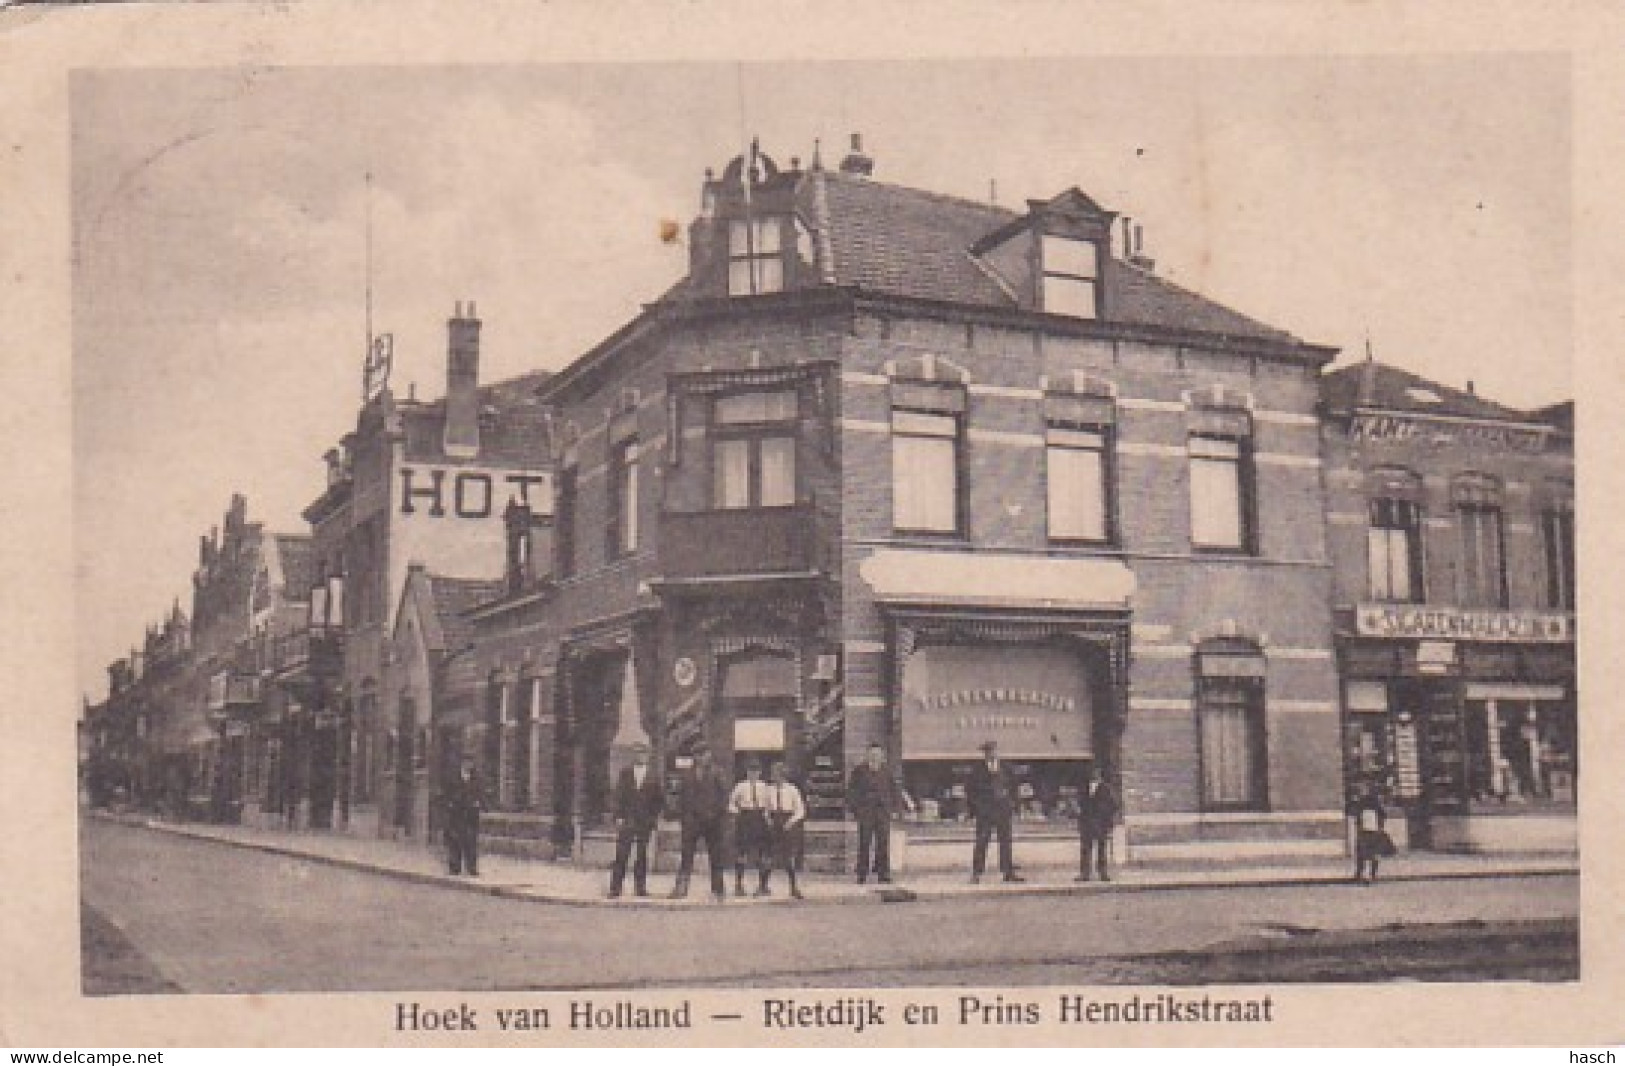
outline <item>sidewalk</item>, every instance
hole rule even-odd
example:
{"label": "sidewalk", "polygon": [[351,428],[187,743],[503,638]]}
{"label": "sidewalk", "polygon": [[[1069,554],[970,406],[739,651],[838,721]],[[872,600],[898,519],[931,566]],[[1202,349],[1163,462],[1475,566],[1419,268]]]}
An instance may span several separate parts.
{"label": "sidewalk", "polygon": [[[167,822],[144,816],[85,811],[85,815],[185,837],[320,862],[420,883],[450,886],[501,897],[582,906],[661,908],[713,906],[702,869],[696,877],[688,899],[667,900],[672,875],[653,875],[650,898],[638,898],[606,899],[607,870],[579,867],[568,861],[523,860],[500,855],[481,856],[479,878],[455,877],[446,872],[442,852],[419,843],[360,837],[332,831],[277,830]],[[1015,894],[1052,895],[1152,890],[1334,884],[1350,881],[1347,860],[1304,860],[1277,864],[1176,865],[1168,864],[1122,866],[1110,883],[1072,881],[1070,869],[1042,868],[1023,872],[1027,881],[1006,885],[994,874],[973,885],[965,874],[933,871],[899,878],[891,890],[902,889],[919,899],[978,898]],[[1416,853],[1385,862],[1384,879],[1396,881],[1574,874],[1579,871],[1576,855],[1464,855]],[[771,898],[729,897],[728,906],[754,906],[887,902],[881,886],[864,886],[830,875],[802,875],[805,902],[791,901],[783,875],[775,878]],[[754,874],[747,877],[747,886],[754,887]]]}

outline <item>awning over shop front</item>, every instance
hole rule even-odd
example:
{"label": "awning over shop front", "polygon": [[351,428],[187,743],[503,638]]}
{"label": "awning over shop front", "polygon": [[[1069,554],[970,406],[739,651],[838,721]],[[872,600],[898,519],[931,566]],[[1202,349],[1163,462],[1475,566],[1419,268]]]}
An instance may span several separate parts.
{"label": "awning over shop front", "polygon": [[1128,609],[1135,589],[1135,575],[1123,562],[1112,559],[1073,559],[942,551],[884,549],[860,563],[859,572],[880,602],[918,606],[968,606],[1029,609],[1122,611]]}

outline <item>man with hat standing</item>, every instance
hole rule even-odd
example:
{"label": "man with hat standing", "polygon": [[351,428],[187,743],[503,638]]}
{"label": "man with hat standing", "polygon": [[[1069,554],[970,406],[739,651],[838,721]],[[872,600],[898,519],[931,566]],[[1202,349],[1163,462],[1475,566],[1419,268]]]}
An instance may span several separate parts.
{"label": "man with hat standing", "polygon": [[663,808],[664,796],[660,782],[650,766],[650,745],[640,742],[632,747],[632,764],[621,770],[614,790],[612,808],[617,837],[608,896],[615,899],[621,895],[629,858],[633,858],[634,893],[639,897],[647,896],[648,846]]}
{"label": "man with hat standing", "polygon": [[1025,880],[1015,873],[1012,843],[1013,820],[1016,798],[1016,784],[1007,766],[998,758],[996,742],[989,740],[980,745],[984,758],[974,766],[967,790],[967,798],[975,823],[975,840],[972,863],[972,883],[978,883],[985,868],[986,854],[990,839],[996,834],[998,838],[1000,868],[1005,882],[1019,882]]}
{"label": "man with hat standing", "polygon": [[707,748],[698,751],[692,766],[683,774],[678,797],[678,812],[681,824],[681,853],[679,871],[670,898],[682,898],[687,896],[697,846],[703,840],[707,851],[713,897],[719,902],[726,899],[724,877],[724,829],[729,793],[727,780],[716,766],[711,751]]}
{"label": "man with hat standing", "polygon": [[745,896],[744,877],[747,863],[754,862],[759,875],[758,895],[765,895],[771,862],[767,815],[768,786],[761,778],[761,764],[755,756],[750,756],[744,762],[746,778],[735,785],[729,797],[728,812],[734,818],[736,896]]}
{"label": "man with hat standing", "polygon": [[460,764],[459,771],[447,784],[443,799],[443,808],[445,816],[445,839],[447,847],[449,872],[454,875],[465,873],[470,876],[478,876],[478,838],[481,813],[484,807],[483,789],[475,773],[473,761],[465,758]]}
{"label": "man with hat standing", "polygon": [[1078,825],[1080,840],[1080,872],[1076,880],[1090,881],[1092,859],[1101,881],[1111,881],[1108,864],[1112,832],[1121,807],[1115,791],[1092,765],[1086,772],[1079,796]]}

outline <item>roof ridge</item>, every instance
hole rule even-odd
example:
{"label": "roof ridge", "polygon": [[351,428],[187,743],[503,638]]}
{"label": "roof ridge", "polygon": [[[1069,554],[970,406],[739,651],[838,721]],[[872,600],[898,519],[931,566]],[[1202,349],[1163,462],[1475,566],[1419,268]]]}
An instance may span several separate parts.
{"label": "roof ridge", "polygon": [[906,193],[923,199],[981,211],[1001,216],[1003,221],[1009,221],[1023,217],[1023,213],[996,204],[992,204],[960,196],[923,189],[912,186],[831,172],[825,172],[827,177],[855,187],[871,186]]}

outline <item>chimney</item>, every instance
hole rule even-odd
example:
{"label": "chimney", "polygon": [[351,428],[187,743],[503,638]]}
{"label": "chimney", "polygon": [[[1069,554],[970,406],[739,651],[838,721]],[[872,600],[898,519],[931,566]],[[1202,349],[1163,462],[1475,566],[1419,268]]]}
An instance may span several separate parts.
{"label": "chimney", "polygon": [[1130,264],[1148,273],[1154,271],[1155,262],[1143,252],[1143,226],[1126,216],[1123,220],[1124,230],[1124,258]]}
{"label": "chimney", "polygon": [[845,174],[864,177],[871,177],[874,169],[874,162],[873,158],[863,153],[860,133],[852,133],[851,138],[851,151],[842,161],[840,165],[840,171]]}
{"label": "chimney", "polygon": [[1466,392],[1471,396],[1477,396],[1475,382],[1469,379],[1466,383]]}
{"label": "chimney", "polygon": [[449,457],[469,458],[478,454],[480,445],[478,394],[479,374],[479,338],[480,324],[473,300],[465,305],[461,302],[456,303],[453,317],[448,321],[448,346],[447,379],[443,435],[443,449]]}

